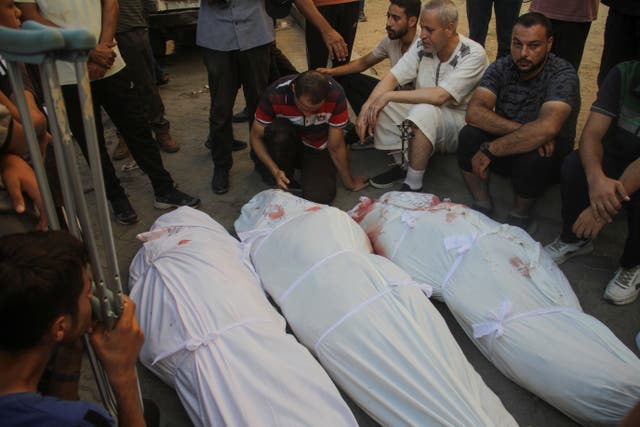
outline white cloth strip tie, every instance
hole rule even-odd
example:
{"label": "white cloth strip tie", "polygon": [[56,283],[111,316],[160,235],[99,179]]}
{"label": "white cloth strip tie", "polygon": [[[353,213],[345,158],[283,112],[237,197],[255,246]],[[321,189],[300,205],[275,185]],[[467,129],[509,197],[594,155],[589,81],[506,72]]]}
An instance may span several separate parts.
{"label": "white cloth strip tie", "polygon": [[359,205],[370,200],[368,197],[364,196],[360,196],[359,199],[359,203],[347,212],[348,215],[352,218],[354,217],[359,207]]}
{"label": "white cloth strip tie", "polygon": [[389,259],[394,260],[399,249],[401,245],[404,241],[409,231],[414,228],[416,224],[418,219],[426,213],[425,211],[405,211],[401,213],[400,221],[406,225],[402,235],[394,248],[391,255]]}
{"label": "white cloth strip tie", "polygon": [[459,266],[465,254],[472,246],[479,236],[477,231],[469,235],[456,235],[450,236],[444,239],[444,244],[447,251],[455,250],[458,255],[446,275],[441,284],[442,293],[444,294],[444,291],[450,280],[450,279]]}
{"label": "white cloth strip tie", "polygon": [[372,296],[366,300],[351,309],[321,335],[318,339],[314,346],[314,352],[318,354],[318,348],[322,342],[328,335],[345,322],[349,318],[375,301],[391,292],[394,288],[402,286],[414,286],[422,290],[428,298],[432,293],[432,287],[429,285],[416,282],[412,280],[408,280],[404,282],[397,282],[389,283],[389,287]]}
{"label": "white cloth strip tie", "polygon": [[306,271],[295,280],[283,293],[278,300],[278,305],[281,306],[292,292],[299,286],[306,277],[322,265],[331,259],[335,257],[348,252],[352,252],[357,253],[354,249],[345,249],[334,253],[320,260],[313,265]]}
{"label": "white cloth strip tie", "polygon": [[511,301],[507,299],[503,301],[498,310],[490,313],[494,320],[484,322],[480,322],[472,324],[473,334],[474,338],[480,338],[485,336],[495,334],[497,339],[504,334],[504,324],[527,317],[538,316],[557,313],[570,312],[578,312],[575,308],[567,307],[548,307],[512,315],[510,315],[512,308]]}
{"label": "white cloth strip tie", "polygon": [[250,324],[259,323],[269,323],[274,321],[271,319],[253,318],[231,324],[219,330],[211,332],[204,336],[195,338],[190,338],[174,348],[166,351],[160,354],[153,360],[152,365],[154,365],[160,361],[177,353],[185,349],[192,353],[202,346],[207,346],[215,342],[219,337],[233,329],[246,326]]}

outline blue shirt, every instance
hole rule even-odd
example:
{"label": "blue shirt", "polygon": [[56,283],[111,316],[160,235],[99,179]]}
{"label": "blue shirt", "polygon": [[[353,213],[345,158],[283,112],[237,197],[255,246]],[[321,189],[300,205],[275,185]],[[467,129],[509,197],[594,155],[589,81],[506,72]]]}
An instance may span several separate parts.
{"label": "blue shirt", "polygon": [[258,0],[215,0],[211,3],[207,0],[203,0],[200,7],[197,26],[196,41],[197,45],[206,48],[219,51],[243,51],[274,42],[275,36],[272,18],[267,15],[264,5],[264,1]]}
{"label": "blue shirt", "polygon": [[3,427],[29,427],[33,426],[44,427],[111,427],[115,426],[114,420],[108,415],[106,411],[93,403],[81,401],[67,401],[34,393],[24,392],[0,396],[0,420]]}

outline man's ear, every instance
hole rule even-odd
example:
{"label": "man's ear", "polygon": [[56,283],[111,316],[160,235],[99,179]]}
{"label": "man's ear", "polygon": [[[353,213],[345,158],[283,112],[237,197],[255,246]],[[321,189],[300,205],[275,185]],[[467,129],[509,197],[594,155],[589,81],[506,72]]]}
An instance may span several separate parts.
{"label": "man's ear", "polygon": [[413,16],[408,18],[408,23],[409,27],[417,27],[418,19],[418,18]]}
{"label": "man's ear", "polygon": [[550,36],[547,40],[547,52],[550,54],[554,39],[553,36]]}
{"label": "man's ear", "polygon": [[49,329],[49,336],[52,341],[56,343],[59,343],[63,341],[67,335],[71,327],[71,320],[70,316],[66,315],[61,315],[54,320],[51,325]]}

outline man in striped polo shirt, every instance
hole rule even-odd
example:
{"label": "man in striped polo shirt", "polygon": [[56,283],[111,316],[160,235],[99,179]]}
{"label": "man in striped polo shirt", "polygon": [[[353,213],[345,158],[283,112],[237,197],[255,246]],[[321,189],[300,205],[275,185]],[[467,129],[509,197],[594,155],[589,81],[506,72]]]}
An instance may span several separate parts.
{"label": "man in striped polo shirt", "polygon": [[[348,156],[342,130],[348,119],[347,105],[342,88],[331,78],[314,71],[308,71],[295,76],[288,76],[276,81],[267,89],[256,111],[250,138],[252,147],[255,153],[271,173],[277,186],[287,191],[301,189],[303,198],[316,202],[328,204],[332,202],[336,194],[336,172],[338,172],[346,188],[356,192],[367,186],[368,178],[363,176],[352,177],[350,170]],[[301,184],[293,180],[295,168],[301,169]]]}

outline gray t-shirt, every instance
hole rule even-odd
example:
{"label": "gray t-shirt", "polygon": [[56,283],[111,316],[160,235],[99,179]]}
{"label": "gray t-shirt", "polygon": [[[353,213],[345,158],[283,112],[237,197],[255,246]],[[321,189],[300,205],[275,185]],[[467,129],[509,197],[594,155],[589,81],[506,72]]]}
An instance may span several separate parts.
{"label": "gray t-shirt", "polygon": [[570,115],[557,135],[556,144],[560,151],[567,151],[573,147],[575,140],[577,118],[580,110],[580,96],[579,81],[576,71],[567,61],[550,53],[548,60],[543,69],[537,76],[529,80],[522,80],[510,55],[500,58],[490,65],[481,80],[479,86],[492,91],[497,97],[495,108],[496,113],[510,120],[523,124],[536,120],[543,104],[550,101],[560,101],[568,104],[572,110]]}
{"label": "gray t-shirt", "polygon": [[143,11],[143,0],[119,0],[119,12],[116,33],[119,33],[129,31],[140,28],[147,28],[148,24]]}

